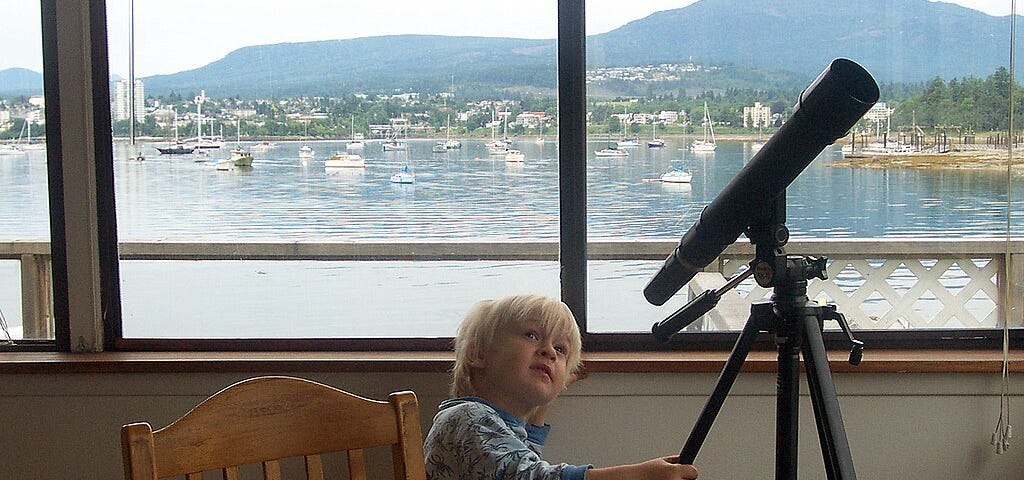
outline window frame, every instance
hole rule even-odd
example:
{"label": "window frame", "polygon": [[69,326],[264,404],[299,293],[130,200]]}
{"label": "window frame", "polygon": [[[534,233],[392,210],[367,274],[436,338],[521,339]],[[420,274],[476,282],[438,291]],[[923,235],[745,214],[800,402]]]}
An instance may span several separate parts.
{"label": "window frame", "polygon": [[[451,338],[279,339],[124,339],[122,334],[119,271],[109,90],[105,1],[87,2],[87,7],[70,0],[42,0],[44,80],[47,115],[48,173],[56,340],[43,343],[59,351],[204,351],[220,350],[243,351],[441,351],[450,349]],[[557,0],[558,36],[559,178],[559,253],[561,297],[578,318],[586,351],[620,351],[729,350],[739,332],[687,333],[681,341],[661,345],[646,334],[587,333],[586,68],[585,0]],[[1002,345],[1002,331],[998,329],[968,330],[859,331],[855,334],[870,348],[936,348],[941,349],[996,348]],[[79,50],[88,57],[88,66],[76,73],[71,58],[75,53],[64,22],[81,22],[87,42]],[[67,228],[82,211],[70,208],[65,200],[84,205],[88,213],[88,238],[80,245],[75,228],[70,239]],[[86,169],[92,176],[89,194],[80,185],[69,186],[74,177],[66,174],[73,168]],[[846,348],[847,340],[841,332],[828,332],[824,336],[828,348]],[[89,98],[90,114],[73,116],[77,93]],[[1024,329],[1011,329],[1011,346],[1024,345]],[[771,339],[761,338],[754,346],[758,349],[775,349]],[[87,138],[67,139],[61,135],[84,130]],[[74,75],[83,71],[88,74],[76,86]]]}

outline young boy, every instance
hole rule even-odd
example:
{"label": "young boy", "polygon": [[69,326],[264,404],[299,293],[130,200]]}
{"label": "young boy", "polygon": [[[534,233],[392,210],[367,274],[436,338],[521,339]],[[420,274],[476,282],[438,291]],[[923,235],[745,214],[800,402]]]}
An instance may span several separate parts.
{"label": "young boy", "polygon": [[460,326],[454,344],[456,356],[451,393],[454,398],[443,401],[425,440],[426,472],[431,480],[468,480],[531,479],[588,480],[620,479],[643,480],[695,479],[698,473],[692,466],[675,464],[676,457],[657,458],[642,463],[602,468],[589,465],[549,464],[539,457],[550,427],[543,422],[548,406],[575,378],[581,363],[581,337],[573,316],[567,306],[556,299],[537,295],[514,295],[502,299],[481,301],[472,308]]}

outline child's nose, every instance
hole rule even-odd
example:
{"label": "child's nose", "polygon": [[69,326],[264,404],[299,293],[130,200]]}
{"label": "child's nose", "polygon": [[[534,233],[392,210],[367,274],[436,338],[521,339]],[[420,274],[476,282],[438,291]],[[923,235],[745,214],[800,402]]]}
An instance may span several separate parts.
{"label": "child's nose", "polygon": [[550,358],[556,358],[556,353],[553,345],[545,343],[541,345],[539,351],[540,355]]}

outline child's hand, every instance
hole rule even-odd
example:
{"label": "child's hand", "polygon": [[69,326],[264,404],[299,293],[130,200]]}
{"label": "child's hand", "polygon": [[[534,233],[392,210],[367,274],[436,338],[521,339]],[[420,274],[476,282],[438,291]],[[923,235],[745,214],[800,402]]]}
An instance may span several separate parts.
{"label": "child's hand", "polygon": [[677,464],[678,459],[677,455],[668,457],[656,458],[642,463],[592,469],[587,471],[586,480],[691,480],[697,478],[698,472],[692,465],[683,465]]}
{"label": "child's hand", "polygon": [[683,479],[687,480],[696,479],[698,475],[697,470],[691,465],[681,465],[677,463],[679,456],[670,456],[650,460],[636,465],[638,466],[637,478],[649,480],[674,480]]}

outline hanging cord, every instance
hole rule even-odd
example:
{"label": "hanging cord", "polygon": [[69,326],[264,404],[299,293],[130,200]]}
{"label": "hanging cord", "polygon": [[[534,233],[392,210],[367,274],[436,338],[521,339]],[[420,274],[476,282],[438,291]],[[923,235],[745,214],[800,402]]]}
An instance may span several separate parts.
{"label": "hanging cord", "polygon": [[[1003,454],[1009,447],[1009,441],[1012,436],[1012,427],[1010,423],[1009,367],[1009,325],[1014,317],[1014,310],[1012,306],[1012,290],[1010,282],[1004,282],[1003,289],[1003,332],[1002,345],[1003,354],[1001,377],[1000,411],[998,421],[992,435],[990,443],[994,445],[997,454]],[[1016,140],[1014,136],[1014,94],[1015,90],[1014,69],[1014,55],[1016,15],[1016,0],[1011,0],[1010,29],[1009,82],[1010,86],[1009,97],[1007,178],[1006,241],[1004,256],[1005,261],[1009,263],[1011,252],[1010,246],[1011,230],[1011,216],[1013,201],[1012,191],[1013,175],[1013,148]]]}
{"label": "hanging cord", "polygon": [[0,308],[0,330],[1,328],[6,339],[0,339],[0,345],[13,345],[14,342],[9,332],[8,326],[2,310]]}

